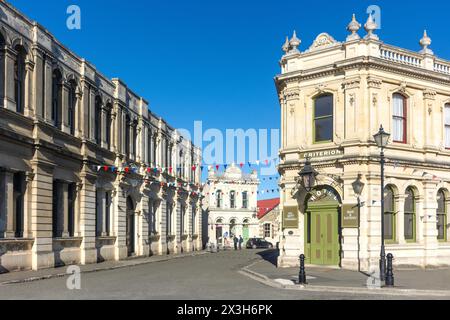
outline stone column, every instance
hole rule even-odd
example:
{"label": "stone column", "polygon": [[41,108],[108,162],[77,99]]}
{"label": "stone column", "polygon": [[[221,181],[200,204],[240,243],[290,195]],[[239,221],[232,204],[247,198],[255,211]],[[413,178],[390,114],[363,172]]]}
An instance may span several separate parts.
{"label": "stone column", "polygon": [[[3,107],[5,95],[5,81],[6,77],[6,73],[2,76],[0,76],[0,105]],[[5,47],[3,46],[4,47],[0,47],[0,70],[5,70]]]}
{"label": "stone column", "polygon": [[83,116],[83,110],[82,112],[83,104],[83,94],[79,87],[76,90],[76,99],[75,122],[75,136],[79,138],[82,138],[85,134],[84,135]]}
{"label": "stone column", "polygon": [[394,198],[396,204],[397,204],[395,208],[396,208],[397,213],[396,218],[396,223],[397,229],[396,227],[397,239],[399,244],[404,244],[408,241],[405,240],[404,231],[404,224],[405,220],[404,215],[404,210],[406,195],[402,194]]}
{"label": "stone column", "polygon": [[45,87],[45,82],[43,81],[45,74],[45,59],[41,50],[36,47],[33,51],[35,58],[35,70],[32,81],[33,83],[31,88],[35,89],[34,90],[34,94],[32,94],[33,103],[35,111],[35,116],[40,119],[45,119],[43,99],[44,95]]}
{"label": "stone column", "polygon": [[83,265],[97,262],[96,238],[95,219],[95,208],[93,204],[95,203],[95,189],[96,177],[85,164],[80,173],[81,181],[78,188],[79,206],[79,236],[83,238],[81,246],[81,263]]}
{"label": "stone column", "polygon": [[89,107],[86,121],[88,121],[89,125],[89,132],[87,136],[88,136],[90,140],[94,140],[95,136],[95,93],[94,91],[90,86],[89,91]]}
{"label": "stone column", "polygon": [[423,220],[423,234],[425,250],[424,264],[425,266],[432,265],[436,265],[440,263],[437,259],[438,255],[438,250],[439,244],[437,239],[438,233],[436,226],[437,224],[437,199],[436,201],[437,193],[437,181],[423,181],[424,189],[423,216],[418,218]]}
{"label": "stone column", "polygon": [[51,59],[45,59],[44,65],[44,69],[45,75],[44,74],[45,83],[43,86],[44,101],[44,105],[42,106],[44,110],[45,120],[49,123],[53,122],[52,121],[52,107],[53,109],[52,102],[52,97],[53,75],[53,70]]}
{"label": "stone column", "polygon": [[58,193],[58,225],[60,229],[62,232],[61,237],[64,238],[69,237],[68,222],[68,183],[64,182],[59,182],[58,185],[59,192]]}
{"label": "stone column", "polygon": [[2,195],[0,198],[0,202],[1,218],[0,231],[4,230],[3,231],[3,236],[0,232],[0,237],[11,238],[15,238],[14,221],[14,200],[13,196],[14,190],[13,185],[13,181],[14,173],[4,170],[0,174],[1,184],[0,191]]}
{"label": "stone column", "polygon": [[104,104],[101,109],[101,145],[103,148],[107,148],[106,135],[107,130],[106,129],[108,123],[107,118],[107,112],[106,107]]}
{"label": "stone column", "polygon": [[62,87],[62,93],[61,106],[62,104],[61,113],[61,130],[66,133],[70,135],[70,129],[68,125],[69,114],[68,111],[69,111],[68,106],[69,91],[69,87],[67,83],[64,83]]}
{"label": "stone column", "polygon": [[30,205],[31,217],[31,234],[35,239],[32,250],[32,266],[33,270],[49,268],[54,266],[55,258],[52,249],[52,201],[53,179],[53,164],[39,159],[33,159],[31,162],[34,178],[31,182],[31,201]]}
{"label": "stone column", "polygon": [[15,112],[16,108],[14,83],[15,74],[14,73],[14,69],[16,53],[11,49],[7,48],[5,51],[5,84],[4,103],[4,107]]}
{"label": "stone column", "polygon": [[35,115],[35,109],[33,101],[33,80],[34,66],[35,66],[33,61],[29,60],[27,60],[25,64],[25,82],[24,80],[25,88],[24,115],[30,117]]}

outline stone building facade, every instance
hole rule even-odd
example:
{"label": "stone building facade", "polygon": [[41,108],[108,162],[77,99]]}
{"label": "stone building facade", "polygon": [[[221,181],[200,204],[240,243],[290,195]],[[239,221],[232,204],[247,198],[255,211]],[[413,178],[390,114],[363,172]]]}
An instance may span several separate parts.
{"label": "stone building facade", "polygon": [[213,167],[209,167],[208,178],[204,191],[208,230],[208,236],[207,243],[212,243],[222,246],[233,246],[232,238],[242,236],[245,243],[249,238],[258,237],[259,231],[259,226],[257,216],[257,198],[259,182],[256,171],[249,174],[244,174],[240,168],[234,164],[229,167],[223,173],[215,172]]}
{"label": "stone building facade", "polygon": [[259,237],[273,244],[274,247],[277,247],[280,239],[281,222],[280,207],[280,198],[276,198],[272,199],[260,200],[258,202],[258,209],[259,231]]}
{"label": "stone building facade", "polygon": [[44,268],[72,264],[86,264],[109,260],[119,260],[127,257],[177,253],[201,249],[201,233],[200,175],[201,151],[163,120],[151,112],[147,101],[133,92],[119,79],[108,80],[91,64],[67,49],[38,23],[31,21],[7,3],[0,2],[0,263],[1,271]]}
{"label": "stone building facade", "polygon": [[[418,52],[407,50],[383,43],[375,33],[376,25],[371,16],[365,25],[366,34],[362,39],[358,33],[361,27],[354,17],[348,27],[350,34],[345,41],[339,42],[327,33],[321,33],[307,50],[300,51],[301,40],[295,35],[283,45],[284,55],[281,60],[281,73],[275,78],[281,107],[282,150],[279,170],[282,176],[281,208],[283,221],[279,261],[281,267],[298,265],[299,254],[305,253],[308,263],[338,265],[343,268],[367,270],[378,267],[381,241],[381,197],[383,193],[385,205],[385,218],[386,250],[395,256],[395,265],[437,266],[450,264],[449,211],[450,195],[450,62],[437,57],[430,48],[431,41],[426,32],[420,42],[422,49]],[[380,168],[380,151],[373,139],[381,125],[392,135],[386,151],[386,182],[382,191]],[[306,158],[311,158],[312,165],[319,173],[314,190],[308,194],[298,180],[300,170],[304,167]],[[356,194],[355,184],[363,185],[362,194]]]}

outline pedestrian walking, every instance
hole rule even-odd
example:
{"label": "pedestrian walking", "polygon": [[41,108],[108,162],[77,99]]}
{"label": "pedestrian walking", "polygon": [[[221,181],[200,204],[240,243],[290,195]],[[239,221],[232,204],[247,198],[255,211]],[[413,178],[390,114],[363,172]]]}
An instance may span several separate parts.
{"label": "pedestrian walking", "polygon": [[233,240],[234,242],[234,249],[237,250],[238,250],[238,239],[235,235]]}
{"label": "pedestrian walking", "polygon": [[243,236],[239,236],[239,250],[242,250],[242,245],[244,241],[245,240],[241,237]]}

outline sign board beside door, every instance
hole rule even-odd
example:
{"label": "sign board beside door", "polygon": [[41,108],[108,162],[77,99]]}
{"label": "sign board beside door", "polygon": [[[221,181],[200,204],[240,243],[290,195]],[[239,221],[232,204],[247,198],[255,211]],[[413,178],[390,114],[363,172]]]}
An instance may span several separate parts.
{"label": "sign board beside door", "polygon": [[283,228],[288,229],[297,229],[299,226],[299,219],[298,208],[297,206],[294,206],[290,207],[284,207],[283,212]]}
{"label": "sign board beside door", "polygon": [[358,228],[359,226],[359,208],[357,204],[344,204],[342,207],[342,227],[345,228]]}

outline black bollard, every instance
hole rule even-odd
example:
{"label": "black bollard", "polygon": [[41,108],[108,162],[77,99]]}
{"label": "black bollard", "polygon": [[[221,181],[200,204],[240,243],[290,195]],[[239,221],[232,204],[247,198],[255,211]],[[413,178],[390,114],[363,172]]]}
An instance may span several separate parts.
{"label": "black bollard", "polygon": [[299,279],[299,283],[300,285],[304,285],[307,284],[306,281],[305,261],[305,256],[306,255],[302,254],[300,256],[300,266]]}
{"label": "black bollard", "polygon": [[393,264],[393,255],[389,253],[387,256],[387,269],[385,283],[386,287],[394,287],[394,283]]}

